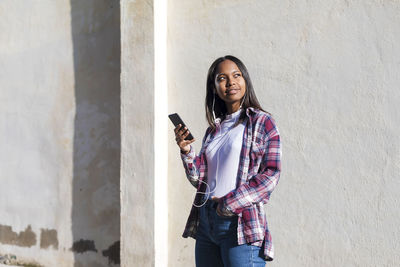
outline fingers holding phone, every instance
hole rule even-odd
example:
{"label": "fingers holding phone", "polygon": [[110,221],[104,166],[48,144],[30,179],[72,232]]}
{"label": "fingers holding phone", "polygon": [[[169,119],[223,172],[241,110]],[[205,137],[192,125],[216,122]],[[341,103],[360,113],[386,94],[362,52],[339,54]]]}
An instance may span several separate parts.
{"label": "fingers holding phone", "polygon": [[174,131],[175,133],[175,139],[177,143],[181,150],[181,152],[187,154],[190,150],[190,144],[194,142],[195,140],[192,134],[191,134],[183,121],[177,113],[173,113],[175,114],[170,114],[169,117],[172,123],[173,123],[175,127]]}
{"label": "fingers holding phone", "polygon": [[185,139],[190,135],[190,133],[186,126],[181,125],[183,124],[178,124],[174,130],[175,134],[175,139],[177,143],[177,144],[180,148],[181,152],[187,154],[190,150],[190,144],[194,142],[196,140],[193,138],[190,140]]}

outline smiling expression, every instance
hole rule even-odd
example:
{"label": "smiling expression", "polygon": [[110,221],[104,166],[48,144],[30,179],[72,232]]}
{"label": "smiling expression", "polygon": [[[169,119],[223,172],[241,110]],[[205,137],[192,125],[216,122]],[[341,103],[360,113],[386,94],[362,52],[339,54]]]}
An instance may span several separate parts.
{"label": "smiling expression", "polygon": [[239,108],[241,100],[245,93],[246,89],[246,83],[240,70],[234,62],[230,60],[225,60],[219,64],[217,69],[217,73],[215,77],[215,85],[216,91],[219,97],[224,101],[227,106],[235,107]]}

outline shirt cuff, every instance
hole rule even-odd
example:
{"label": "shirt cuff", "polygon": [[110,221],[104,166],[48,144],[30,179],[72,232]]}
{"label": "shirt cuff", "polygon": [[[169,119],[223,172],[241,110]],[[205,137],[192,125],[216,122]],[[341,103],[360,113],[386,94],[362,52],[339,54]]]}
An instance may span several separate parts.
{"label": "shirt cuff", "polygon": [[190,151],[186,154],[185,154],[181,152],[181,157],[184,162],[190,162],[194,159],[195,155],[194,150],[191,145],[190,147]]}
{"label": "shirt cuff", "polygon": [[242,213],[242,209],[235,210],[234,207],[228,205],[227,199],[232,196],[233,192],[232,191],[226,195],[221,199],[222,201],[222,205],[225,210],[227,210],[227,212],[234,214],[240,217],[242,216],[241,211]]}

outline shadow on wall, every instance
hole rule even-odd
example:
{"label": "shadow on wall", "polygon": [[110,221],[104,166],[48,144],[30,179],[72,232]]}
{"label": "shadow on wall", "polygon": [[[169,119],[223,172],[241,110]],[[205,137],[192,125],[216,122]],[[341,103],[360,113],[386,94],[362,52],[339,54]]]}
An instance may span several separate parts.
{"label": "shadow on wall", "polygon": [[91,0],[85,1],[71,0],[71,26],[72,32],[75,81],[76,115],[74,123],[74,135],[72,203],[72,223],[73,245],[71,249],[74,253],[75,261],[75,267],[98,266],[114,266],[120,264],[120,94],[120,6],[118,0]]}

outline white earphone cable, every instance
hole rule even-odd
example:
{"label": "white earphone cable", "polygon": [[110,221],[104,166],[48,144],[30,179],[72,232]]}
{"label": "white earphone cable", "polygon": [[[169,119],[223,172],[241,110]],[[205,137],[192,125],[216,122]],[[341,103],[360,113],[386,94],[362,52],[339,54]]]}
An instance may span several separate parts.
{"label": "white earphone cable", "polygon": [[[203,206],[207,203],[207,201],[209,198],[210,194],[212,194],[217,189],[218,175],[219,162],[219,158],[217,155],[216,174],[217,174],[215,178],[215,186],[213,190],[211,191],[210,192],[211,188],[210,185],[206,182],[201,180],[197,180],[200,182],[205,184],[207,188],[205,192],[195,192],[194,195],[194,199],[195,199],[197,194],[207,195],[202,204],[198,205],[195,202],[195,200],[193,201],[193,206],[199,208]],[[214,113],[215,99],[215,93],[214,91],[213,95],[212,112],[214,121],[216,120],[215,111]],[[247,91],[246,91],[241,102],[239,109],[241,109],[246,96]],[[219,139],[221,139],[227,135],[230,131],[228,131]]]}

